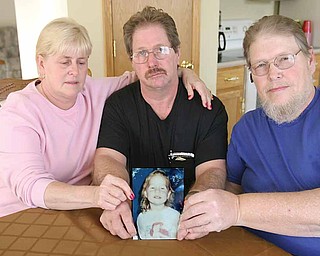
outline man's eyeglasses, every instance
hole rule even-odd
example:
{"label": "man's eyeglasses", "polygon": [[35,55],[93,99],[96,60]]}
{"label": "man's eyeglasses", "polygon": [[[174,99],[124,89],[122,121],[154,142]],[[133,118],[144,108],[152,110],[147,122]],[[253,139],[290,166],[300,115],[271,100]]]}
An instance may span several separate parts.
{"label": "man's eyeglasses", "polygon": [[171,48],[173,51],[173,48],[166,46],[159,46],[157,47],[156,47],[151,50],[141,50],[136,52],[132,54],[131,58],[134,63],[138,64],[142,64],[147,62],[148,58],[150,53],[153,53],[155,58],[159,60],[161,60],[165,59],[170,53]]}
{"label": "man's eyeglasses", "polygon": [[259,76],[263,76],[267,74],[268,74],[271,62],[275,67],[276,67],[281,70],[283,70],[287,69],[291,67],[295,64],[295,57],[301,52],[301,48],[296,54],[284,54],[277,56],[271,61],[260,61],[252,65],[251,65],[250,69],[253,75]]}

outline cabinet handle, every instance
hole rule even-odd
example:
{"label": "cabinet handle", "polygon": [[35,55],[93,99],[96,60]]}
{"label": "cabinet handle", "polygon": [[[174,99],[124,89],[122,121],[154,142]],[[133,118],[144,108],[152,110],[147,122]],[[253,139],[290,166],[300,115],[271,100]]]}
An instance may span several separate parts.
{"label": "cabinet handle", "polygon": [[224,78],[224,81],[235,81],[240,79],[240,78],[236,76],[237,77]]}

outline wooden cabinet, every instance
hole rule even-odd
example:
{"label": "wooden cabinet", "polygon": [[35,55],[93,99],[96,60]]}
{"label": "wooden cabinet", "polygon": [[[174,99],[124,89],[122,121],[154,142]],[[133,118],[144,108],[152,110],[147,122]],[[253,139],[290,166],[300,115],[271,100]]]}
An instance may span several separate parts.
{"label": "wooden cabinet", "polygon": [[320,84],[320,53],[319,53],[315,55],[316,59],[316,69],[313,77],[314,79],[314,84],[315,86],[319,86]]}
{"label": "wooden cabinet", "polygon": [[232,129],[235,124],[240,118],[244,112],[244,67],[243,65],[237,66],[221,68],[218,68],[217,73],[217,89],[216,93],[218,98],[222,101],[225,106],[228,116],[228,140],[230,140]]}

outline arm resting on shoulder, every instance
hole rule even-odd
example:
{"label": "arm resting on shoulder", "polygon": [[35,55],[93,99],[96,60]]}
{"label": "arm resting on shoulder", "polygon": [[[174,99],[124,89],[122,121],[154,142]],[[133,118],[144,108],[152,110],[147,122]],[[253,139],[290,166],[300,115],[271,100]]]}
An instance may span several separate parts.
{"label": "arm resting on shoulder", "polygon": [[186,88],[188,95],[188,99],[191,100],[194,96],[194,90],[196,90],[200,96],[202,101],[203,107],[207,108],[210,110],[212,109],[211,100],[213,96],[212,95],[211,91],[207,88],[205,84],[193,70],[186,68],[180,68],[179,67],[178,72],[179,77],[182,77],[183,82]]}
{"label": "arm resting on shoulder", "polygon": [[[202,101],[203,107],[207,108],[210,110],[212,109],[211,100],[213,96],[212,95],[211,91],[207,88],[205,84],[193,70],[186,68],[179,68],[178,71],[178,75],[180,78],[181,76],[187,91],[189,100],[191,100],[194,96],[194,90],[196,90],[200,96]],[[128,80],[127,84],[133,83],[134,82],[138,80],[138,77],[137,77],[135,72],[133,70],[132,72],[126,71],[123,75],[123,76],[127,76]]]}
{"label": "arm resting on shoulder", "polygon": [[320,188],[298,192],[257,193],[250,193],[238,195],[239,199],[239,217],[237,225],[244,226],[269,232],[286,235],[293,236],[320,237]]}

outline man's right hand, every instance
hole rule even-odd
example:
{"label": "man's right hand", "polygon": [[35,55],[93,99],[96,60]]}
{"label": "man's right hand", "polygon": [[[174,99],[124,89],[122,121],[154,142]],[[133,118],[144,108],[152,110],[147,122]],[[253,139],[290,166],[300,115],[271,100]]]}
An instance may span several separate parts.
{"label": "man's right hand", "polygon": [[126,181],[122,179],[109,174],[105,177],[100,186],[97,192],[96,198],[97,204],[97,205],[103,209],[108,210],[115,210],[117,206],[126,201],[127,199],[132,200],[134,199],[134,194],[130,187]]}
{"label": "man's right hand", "polygon": [[116,209],[112,211],[106,210],[103,212],[100,218],[100,221],[104,227],[108,230],[109,230],[112,235],[116,235],[123,239],[128,239],[133,237],[137,233],[134,225],[131,211],[129,203],[127,201],[120,203],[116,208]]}

